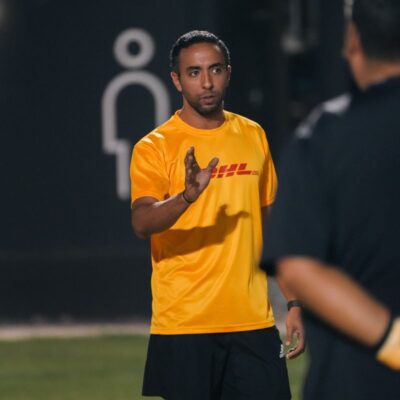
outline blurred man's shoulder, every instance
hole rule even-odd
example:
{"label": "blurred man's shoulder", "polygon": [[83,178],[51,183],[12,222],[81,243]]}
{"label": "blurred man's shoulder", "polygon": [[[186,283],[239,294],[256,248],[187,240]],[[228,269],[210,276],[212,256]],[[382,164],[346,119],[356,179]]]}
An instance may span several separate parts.
{"label": "blurred man's shoulder", "polygon": [[340,121],[346,113],[351,105],[352,97],[350,93],[343,93],[343,94],[323,102],[316,106],[298,126],[294,132],[294,136],[299,139],[308,139],[325,130],[325,128]]}

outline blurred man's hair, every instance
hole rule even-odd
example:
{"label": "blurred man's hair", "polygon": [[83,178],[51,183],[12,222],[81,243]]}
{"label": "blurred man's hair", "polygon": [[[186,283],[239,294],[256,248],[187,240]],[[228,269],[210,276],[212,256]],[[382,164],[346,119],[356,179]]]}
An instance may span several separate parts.
{"label": "blurred man's hair", "polygon": [[216,45],[219,47],[223,54],[226,66],[230,65],[230,54],[228,49],[224,42],[211,32],[198,30],[194,30],[189,32],[188,32],[179,37],[172,47],[170,53],[170,66],[175,73],[179,74],[179,55],[181,50],[190,46],[197,43],[211,43]]}
{"label": "blurred man's hair", "polygon": [[362,45],[365,53],[368,57],[388,61],[393,61],[400,60],[400,0],[346,0],[347,6],[352,8],[349,13],[347,9],[347,13],[356,26],[359,32]]}

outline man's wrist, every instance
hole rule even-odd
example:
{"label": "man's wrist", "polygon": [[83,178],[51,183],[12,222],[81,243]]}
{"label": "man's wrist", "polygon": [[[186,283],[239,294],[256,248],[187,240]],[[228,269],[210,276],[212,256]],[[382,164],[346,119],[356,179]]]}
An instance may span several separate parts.
{"label": "man's wrist", "polygon": [[379,340],[375,345],[371,347],[371,349],[373,353],[377,353],[386,341],[393,326],[394,321],[395,317],[392,315],[391,315],[387,326],[382,336]]}
{"label": "man's wrist", "polygon": [[184,191],[182,192],[181,193],[182,197],[184,201],[188,204],[191,204],[195,202],[195,200],[190,200],[187,196],[186,194],[185,196],[185,191]]}
{"label": "man's wrist", "polygon": [[297,307],[302,308],[303,305],[302,304],[300,300],[294,299],[287,302],[287,310],[290,311],[293,307]]}

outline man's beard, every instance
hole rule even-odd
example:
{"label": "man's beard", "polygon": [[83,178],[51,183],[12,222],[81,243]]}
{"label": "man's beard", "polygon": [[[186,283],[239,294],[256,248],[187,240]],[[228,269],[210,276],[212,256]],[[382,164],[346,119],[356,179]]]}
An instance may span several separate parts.
{"label": "man's beard", "polygon": [[186,100],[193,109],[199,114],[206,117],[212,115],[217,112],[221,110],[223,107],[224,101],[225,89],[217,98],[215,104],[214,104],[210,106],[205,106],[201,104],[200,100],[195,100],[188,97],[186,97]]}

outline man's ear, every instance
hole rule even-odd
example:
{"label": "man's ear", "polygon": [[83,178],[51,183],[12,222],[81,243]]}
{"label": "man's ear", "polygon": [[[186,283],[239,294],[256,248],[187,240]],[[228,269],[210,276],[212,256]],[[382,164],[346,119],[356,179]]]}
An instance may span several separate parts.
{"label": "man's ear", "polygon": [[353,76],[355,81],[360,88],[364,88],[366,81],[366,57],[363,49],[359,32],[357,28],[353,22],[349,22],[346,28],[343,50],[343,55],[350,67]]}
{"label": "man's ear", "polygon": [[182,92],[182,87],[180,83],[179,74],[174,71],[172,71],[170,75],[174,85],[179,92]]}
{"label": "man's ear", "polygon": [[356,27],[353,22],[349,22],[347,26],[345,31],[344,42],[342,52],[342,54],[346,60],[350,62],[353,58],[358,56],[362,50],[362,48],[359,33]]}

